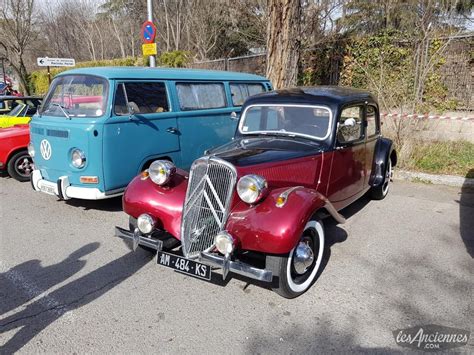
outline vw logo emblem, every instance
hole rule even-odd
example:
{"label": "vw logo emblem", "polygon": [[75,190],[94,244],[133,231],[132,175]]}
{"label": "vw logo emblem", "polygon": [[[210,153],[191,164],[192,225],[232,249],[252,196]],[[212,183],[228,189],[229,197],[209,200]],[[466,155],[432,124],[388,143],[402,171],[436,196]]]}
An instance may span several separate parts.
{"label": "vw logo emblem", "polygon": [[48,160],[51,158],[52,152],[51,146],[49,142],[45,139],[41,141],[40,146],[40,151],[42,156],[44,160]]}

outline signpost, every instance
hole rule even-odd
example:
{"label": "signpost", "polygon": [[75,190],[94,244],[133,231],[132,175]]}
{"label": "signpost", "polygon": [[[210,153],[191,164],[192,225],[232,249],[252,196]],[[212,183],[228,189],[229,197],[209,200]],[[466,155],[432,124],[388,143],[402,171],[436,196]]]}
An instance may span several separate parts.
{"label": "signpost", "polygon": [[37,65],[40,66],[47,66],[48,78],[49,83],[51,83],[51,77],[50,68],[51,66],[60,67],[64,66],[68,67],[72,67],[75,66],[75,59],[71,58],[54,58],[42,57],[38,57],[37,60]]}
{"label": "signpost", "polygon": [[144,56],[149,55],[149,61],[150,67],[156,67],[156,57],[155,59],[156,51],[156,44],[155,42],[154,50],[155,54],[151,55],[152,50],[151,46],[146,46],[146,44],[153,44],[156,36],[156,28],[153,22],[153,5],[152,0],[147,0],[147,21],[143,24],[141,33],[144,44],[142,47],[143,54]]}

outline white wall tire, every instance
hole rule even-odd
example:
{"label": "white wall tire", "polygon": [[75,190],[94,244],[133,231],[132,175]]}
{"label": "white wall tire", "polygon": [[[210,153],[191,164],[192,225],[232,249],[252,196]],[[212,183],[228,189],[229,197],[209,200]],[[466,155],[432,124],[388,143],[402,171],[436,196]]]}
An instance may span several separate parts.
{"label": "white wall tire", "polygon": [[[267,268],[270,268],[278,278],[278,282],[273,289],[277,293],[286,298],[293,298],[298,296],[307,291],[314,281],[320,269],[323,258],[325,246],[325,237],[323,223],[318,219],[311,219],[305,226],[301,237],[297,244],[288,255],[282,256],[267,256]],[[312,263],[304,272],[298,273],[295,268],[296,249],[302,240],[308,240],[308,236],[311,236],[312,240],[311,248],[314,256]]]}

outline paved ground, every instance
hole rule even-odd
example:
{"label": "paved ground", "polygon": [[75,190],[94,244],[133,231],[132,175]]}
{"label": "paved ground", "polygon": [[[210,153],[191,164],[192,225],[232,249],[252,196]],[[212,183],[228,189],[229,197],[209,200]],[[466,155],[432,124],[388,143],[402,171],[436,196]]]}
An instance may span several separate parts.
{"label": "paved ground", "polygon": [[[400,182],[395,183],[388,198],[380,202],[363,200],[342,213],[349,217],[345,225],[327,224],[331,245],[326,266],[318,281],[306,294],[294,300],[287,300],[258,285],[236,277],[223,284],[218,276],[211,284],[156,266],[151,257],[143,251],[130,254],[123,242],[112,237],[114,225],[126,226],[127,218],[121,211],[120,199],[98,202],[62,202],[31,190],[30,185],[4,177],[0,181],[0,354],[19,350],[23,353],[47,352],[52,353],[154,352],[175,353],[288,353],[373,350],[396,352],[405,350],[395,344],[392,333],[396,329],[429,323],[473,330],[473,291],[474,251],[468,248],[474,245],[474,193],[462,192],[455,188]],[[474,353],[474,340],[471,336],[470,344],[459,351]]]}

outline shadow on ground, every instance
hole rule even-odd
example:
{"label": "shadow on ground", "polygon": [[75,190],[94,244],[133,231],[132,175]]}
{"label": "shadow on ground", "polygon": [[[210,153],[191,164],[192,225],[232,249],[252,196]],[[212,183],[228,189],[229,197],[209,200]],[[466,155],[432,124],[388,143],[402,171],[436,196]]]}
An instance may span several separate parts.
{"label": "shadow on ground", "polygon": [[[0,334],[17,330],[14,334],[0,349],[0,353],[13,353],[19,350],[33,338],[51,324],[67,315],[73,318],[73,311],[94,301],[134,274],[150,261],[152,257],[143,252],[129,253],[104,265],[93,271],[45,295],[41,295],[54,285],[49,280],[50,274],[46,282],[36,278],[33,283],[38,286],[36,292],[29,287],[30,295],[24,298],[19,302],[8,302],[10,309],[2,309],[3,313],[14,310],[18,306],[39,296],[41,297],[22,307],[19,311],[0,320]],[[52,279],[56,282],[61,282],[84,267],[84,262],[77,259],[97,249],[97,245],[92,243],[72,254],[64,261],[47,271],[58,273],[58,277]],[[20,265],[21,270],[24,275],[28,275],[28,267],[38,268],[37,260]],[[11,282],[16,282],[14,277],[12,281],[11,273],[18,270],[11,270],[7,272],[9,277],[2,275],[2,285]],[[14,290],[14,293],[5,295],[9,297],[16,297],[18,290]],[[79,262],[79,266],[71,265],[72,259]],[[63,268],[70,269],[68,272],[64,272]]]}
{"label": "shadow on ground", "polygon": [[90,200],[72,199],[64,201],[69,205],[80,208],[84,210],[96,210],[112,212],[122,211],[122,196],[120,196],[102,200]]}
{"label": "shadow on ground", "polygon": [[[461,237],[463,241],[467,251],[472,258],[474,258],[474,186],[468,186],[467,181],[461,189],[461,195],[459,203],[460,211],[460,231]],[[474,175],[474,169],[471,169],[466,176],[466,177]]]}

